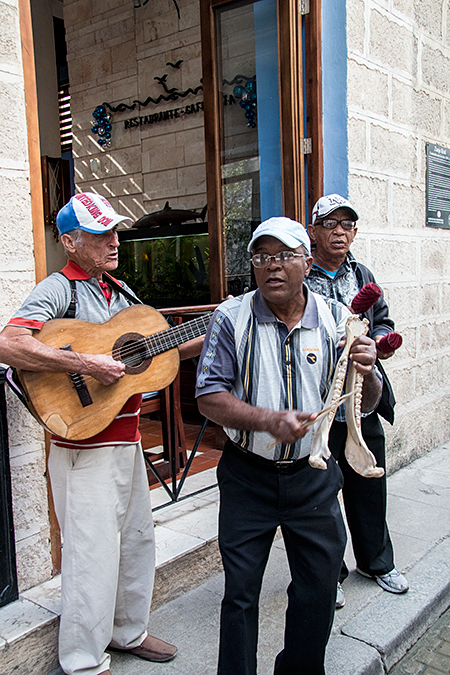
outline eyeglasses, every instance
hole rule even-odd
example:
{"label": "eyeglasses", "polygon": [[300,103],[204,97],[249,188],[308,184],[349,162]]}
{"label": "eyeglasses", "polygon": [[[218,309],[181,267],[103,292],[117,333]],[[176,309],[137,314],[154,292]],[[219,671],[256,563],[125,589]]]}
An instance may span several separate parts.
{"label": "eyeglasses", "polygon": [[355,221],[345,220],[339,221],[335,219],[328,219],[316,223],[319,224],[326,229],[335,229],[339,223],[343,230],[350,231],[354,229],[355,225]]}
{"label": "eyeglasses", "polygon": [[252,263],[255,268],[263,268],[268,267],[273,259],[277,265],[284,265],[293,262],[295,258],[300,257],[305,257],[305,255],[303,254],[294,253],[293,251],[281,251],[276,254],[272,256],[268,254],[254,254],[251,258]]}

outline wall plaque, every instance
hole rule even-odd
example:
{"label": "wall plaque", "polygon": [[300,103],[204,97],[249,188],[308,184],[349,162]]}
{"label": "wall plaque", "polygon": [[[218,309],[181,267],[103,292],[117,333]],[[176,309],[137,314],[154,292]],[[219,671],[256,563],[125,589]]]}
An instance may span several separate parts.
{"label": "wall plaque", "polygon": [[431,143],[426,143],[426,156],[427,160],[426,175],[426,225],[430,227],[437,227],[450,229],[450,149]]}

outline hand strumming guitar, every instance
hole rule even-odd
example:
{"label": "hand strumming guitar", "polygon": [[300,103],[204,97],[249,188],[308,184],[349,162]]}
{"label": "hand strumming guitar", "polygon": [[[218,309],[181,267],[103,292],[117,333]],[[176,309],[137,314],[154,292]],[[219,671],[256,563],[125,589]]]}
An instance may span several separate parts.
{"label": "hand strumming guitar", "polygon": [[125,365],[106,354],[88,354],[56,349],[42,343],[34,337],[31,330],[24,328],[12,326],[6,326],[0,335],[0,360],[18,369],[36,372],[71,372],[91,376],[105,386],[112,384],[125,375]]}

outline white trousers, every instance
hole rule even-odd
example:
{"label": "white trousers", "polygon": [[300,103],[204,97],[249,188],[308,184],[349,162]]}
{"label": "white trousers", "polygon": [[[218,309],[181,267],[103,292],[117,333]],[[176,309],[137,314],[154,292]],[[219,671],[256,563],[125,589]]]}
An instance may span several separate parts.
{"label": "white trousers", "polygon": [[153,587],[155,563],[154,530],[151,511],[149,487],[140,443],[127,445],[108,446],[92,449],[69,449],[57,447],[52,441],[48,464],[56,513],[63,536],[62,570],[61,585],[62,609],[59,640],[59,658],[62,669],[68,675],[97,675],[109,669],[110,657],[104,651],[111,642],[114,646],[131,648],[140,645],[145,638]]}

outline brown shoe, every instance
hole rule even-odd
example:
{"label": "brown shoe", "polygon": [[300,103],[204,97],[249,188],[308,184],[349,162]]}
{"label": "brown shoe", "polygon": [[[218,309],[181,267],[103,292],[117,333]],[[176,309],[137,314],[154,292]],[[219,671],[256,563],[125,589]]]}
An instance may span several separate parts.
{"label": "brown shoe", "polygon": [[107,649],[130,653],[148,661],[157,662],[166,662],[171,660],[177,655],[177,647],[166,642],[158,638],[148,635],[140,646],[130,649],[114,647],[111,646]]}

